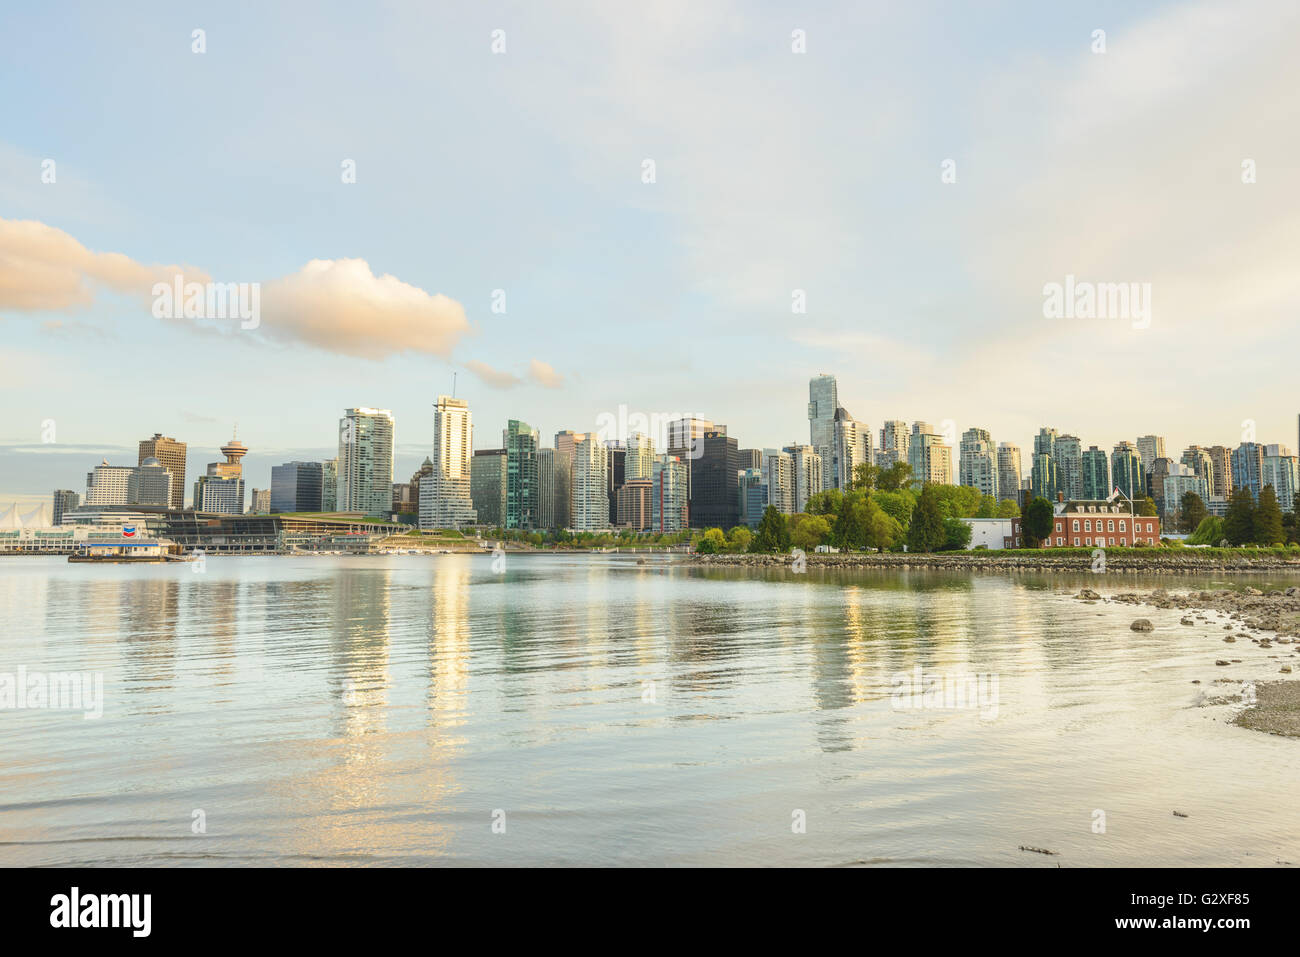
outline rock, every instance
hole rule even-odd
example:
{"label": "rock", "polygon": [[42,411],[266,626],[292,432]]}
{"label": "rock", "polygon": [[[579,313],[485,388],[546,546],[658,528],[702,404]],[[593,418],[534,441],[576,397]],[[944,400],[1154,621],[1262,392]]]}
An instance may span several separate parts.
{"label": "rock", "polygon": [[1077,598],[1087,600],[1097,600],[1101,598],[1101,595],[1095,591],[1090,589],[1084,588],[1078,593]]}
{"label": "rock", "polygon": [[1130,626],[1131,630],[1142,632],[1149,632],[1154,630],[1154,627],[1148,619],[1142,618],[1134,621]]}
{"label": "rock", "polygon": [[1280,673],[1292,673],[1292,668],[1288,665],[1284,665],[1279,669]]}
{"label": "rock", "polygon": [[1173,814],[1174,816],[1182,818],[1187,818],[1190,816],[1186,813],[1184,813],[1174,809]]}
{"label": "rock", "polygon": [[1214,663],[1218,666],[1228,666],[1229,662],[1225,660],[1219,659]]}
{"label": "rock", "polygon": [[1185,617],[1180,620],[1180,624],[1186,626],[1193,625],[1196,623],[1190,618]]}
{"label": "rock", "polygon": [[1222,640],[1228,643],[1232,643],[1236,641],[1236,638],[1233,636],[1225,636]]}

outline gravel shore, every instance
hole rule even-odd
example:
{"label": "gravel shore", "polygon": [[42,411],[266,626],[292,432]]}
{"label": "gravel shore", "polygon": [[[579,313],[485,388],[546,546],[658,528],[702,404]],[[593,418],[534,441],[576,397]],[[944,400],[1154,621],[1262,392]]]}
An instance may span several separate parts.
{"label": "gravel shore", "polygon": [[[1035,551],[1014,550],[972,551],[938,553],[872,553],[806,554],[807,568],[855,568],[860,567],[905,570],[987,570],[992,571],[1091,572],[1094,558],[1085,550],[1054,554],[1047,550]],[[1105,572],[1138,572],[1152,574],[1182,574],[1193,572],[1223,574],[1287,571],[1294,572],[1300,582],[1300,559],[1273,555],[1236,555],[1226,558],[1197,555],[1193,550],[1152,550],[1106,551]],[[721,553],[683,556],[680,561],[706,566],[777,567],[793,564],[794,556],[787,554]]]}

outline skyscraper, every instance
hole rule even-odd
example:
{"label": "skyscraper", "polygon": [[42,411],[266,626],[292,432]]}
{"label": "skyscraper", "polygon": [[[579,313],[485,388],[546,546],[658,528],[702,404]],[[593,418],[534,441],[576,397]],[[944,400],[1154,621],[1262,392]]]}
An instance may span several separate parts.
{"label": "skyscraper", "polygon": [[1136,500],[1146,496],[1145,479],[1140,453],[1134,443],[1124,440],[1116,444],[1111,454],[1111,472],[1114,487],[1130,499]]}
{"label": "skyscraper", "polygon": [[868,424],[856,421],[847,410],[841,407],[835,410],[832,423],[830,453],[831,487],[846,491],[850,489],[855,479],[855,469],[859,465],[872,463],[872,440]]}
{"label": "skyscraper", "polygon": [[988,495],[998,499],[998,466],[995,446],[988,431],[980,428],[969,428],[962,436],[960,446],[959,471],[959,484],[978,489],[982,495]]}
{"label": "skyscraper", "polygon": [[1287,446],[1276,444],[1264,445],[1261,467],[1261,489],[1271,485],[1278,500],[1281,510],[1285,512],[1294,512],[1297,492],[1300,491],[1300,462]]}
{"label": "skyscraper", "polygon": [[317,512],[322,510],[321,499],[323,484],[321,463],[295,461],[272,467],[272,483],[269,507],[270,513]]}
{"label": "skyscraper", "polygon": [[438,394],[434,407],[432,453],[427,474],[422,467],[417,494],[420,529],[458,529],[479,521],[473,505],[472,481],[473,435],[472,417],[467,401]]}
{"label": "skyscraper", "polygon": [[1262,474],[1264,447],[1257,442],[1243,442],[1231,452],[1231,470],[1234,487],[1243,487],[1249,490],[1257,502],[1262,486]]}
{"label": "skyscraper", "polygon": [[337,493],[338,459],[333,458],[322,462],[322,478],[321,507],[323,512],[332,512],[337,511],[338,505]]}
{"label": "skyscraper", "polygon": [[810,497],[821,492],[824,488],[822,475],[823,465],[821,457],[812,445],[789,445],[783,450],[791,456],[794,480],[794,508],[796,513],[805,512]]}
{"label": "skyscraper", "polygon": [[537,453],[538,477],[538,520],[537,527],[541,529],[556,529],[555,506],[556,502],[555,487],[555,450],[551,448],[540,448]]}
{"label": "skyscraper", "polygon": [[1055,456],[1057,471],[1058,491],[1063,492],[1068,502],[1084,498],[1084,481],[1082,461],[1082,441],[1076,436],[1063,434],[1056,437],[1055,445]]}
{"label": "skyscraper", "polygon": [[1021,451],[1017,445],[1005,441],[999,443],[997,452],[999,500],[1010,500],[1019,503],[1022,478],[1022,466]]}
{"label": "skyscraper", "polygon": [[875,457],[875,464],[883,469],[897,462],[909,463],[910,431],[906,422],[901,420],[885,420],[880,432],[880,448]]}
{"label": "skyscraper", "polygon": [[526,423],[511,418],[503,432],[503,445],[507,454],[507,506],[505,527],[511,529],[531,530],[536,527],[538,506],[537,498],[538,484],[536,454],[538,446],[538,432]]}
{"label": "skyscraper", "polygon": [[169,506],[171,499],[172,483],[169,471],[157,458],[149,456],[133,471],[128,480],[128,499],[131,504],[154,506]]}
{"label": "skyscraper", "polygon": [[1082,454],[1083,488],[1082,498],[1090,500],[1100,500],[1108,498],[1112,490],[1108,457],[1102,449],[1094,445]]}
{"label": "skyscraper", "polygon": [[652,528],[659,533],[669,533],[683,531],[688,528],[688,500],[686,491],[688,467],[678,456],[665,454],[656,457],[652,471]]}
{"label": "skyscraper", "polygon": [[628,435],[626,443],[626,451],[623,468],[623,481],[628,481],[651,478],[655,451],[652,438],[639,432],[633,432]]}
{"label": "skyscraper", "polygon": [[606,448],[595,433],[589,433],[574,444],[572,472],[573,479],[572,494],[573,530],[577,532],[586,531],[598,531],[610,528]]}
{"label": "skyscraper", "polygon": [[943,435],[935,431],[930,423],[917,421],[913,423],[909,443],[909,464],[912,470],[912,482],[915,487],[927,484],[952,484],[952,447],[943,443]]}
{"label": "skyscraper", "polygon": [[395,423],[390,411],[361,407],[346,409],[340,424],[337,485],[338,510],[380,517],[391,513],[394,466]]}
{"label": "skyscraper", "polygon": [[137,465],[143,465],[147,458],[155,458],[170,472],[169,507],[181,510],[184,506],[187,444],[156,432],[151,438],[139,441]]}
{"label": "skyscraper", "polygon": [[690,462],[692,475],[689,519],[692,528],[718,527],[725,530],[735,526],[738,521],[737,481],[739,458],[737,441],[722,432],[712,431],[705,434],[701,441],[701,456]]}
{"label": "skyscraper", "polygon": [[768,487],[768,503],[784,514],[791,515],[795,513],[795,483],[793,458],[789,453],[776,449],[763,449],[761,469],[764,484]]}
{"label": "skyscraper", "polygon": [[502,449],[476,450],[471,460],[471,487],[472,505],[476,513],[476,524],[493,528],[504,528],[505,523],[508,481],[506,449]]}
{"label": "skyscraper", "polygon": [[1214,461],[1210,450],[1196,445],[1191,445],[1183,452],[1180,458],[1180,464],[1192,468],[1193,474],[1206,480],[1207,496],[1212,495],[1215,486],[1214,475]]}
{"label": "skyscraper", "polygon": [[1140,456],[1144,474],[1149,474],[1154,467],[1156,459],[1166,457],[1165,442],[1163,437],[1155,435],[1139,436],[1136,444]]}
{"label": "skyscraper", "polygon": [[[834,421],[839,408],[837,383],[834,376],[822,374],[811,378],[809,384],[809,400],[807,410],[810,428],[810,443],[822,458],[824,463],[833,463]],[[828,482],[834,482],[837,476],[833,474],[826,477]],[[827,487],[839,487],[833,485]]]}
{"label": "skyscraper", "polygon": [[1217,445],[1208,449],[1213,466],[1213,472],[1211,488],[1211,496],[1226,499],[1230,497],[1235,485],[1233,478],[1231,460],[1231,451],[1225,446]]}

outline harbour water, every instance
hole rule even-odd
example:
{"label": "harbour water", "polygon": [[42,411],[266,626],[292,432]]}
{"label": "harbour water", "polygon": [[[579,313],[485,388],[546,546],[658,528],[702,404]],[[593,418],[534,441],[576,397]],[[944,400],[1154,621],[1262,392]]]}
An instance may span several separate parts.
{"label": "harbour water", "polygon": [[[1222,619],[1183,627],[1182,611],[1077,602],[1077,589],[1243,587],[1245,581],[988,573],[706,569],[652,556],[510,554],[499,572],[488,555],[215,558],[193,565],[85,566],[57,558],[9,558],[0,563],[0,672],[101,674],[102,717],[32,706],[0,709],[0,865],[754,865],[1273,866],[1300,863],[1300,742],[1229,725],[1234,703],[1215,703],[1252,680],[1275,678],[1295,646],[1231,645],[1240,663],[1223,668]],[[966,708],[896,693],[916,674],[956,680],[979,675],[985,695]],[[1147,634],[1128,628],[1139,614],[1157,626]],[[1258,579],[1259,588],[1300,582]]]}

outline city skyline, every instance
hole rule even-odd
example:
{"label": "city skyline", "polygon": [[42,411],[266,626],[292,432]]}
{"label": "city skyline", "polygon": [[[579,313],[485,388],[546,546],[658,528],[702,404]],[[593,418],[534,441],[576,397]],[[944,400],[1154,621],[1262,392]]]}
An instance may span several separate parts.
{"label": "city skyline", "polygon": [[[133,25],[87,4],[60,34],[33,28],[35,13],[5,13],[28,42],[0,64],[0,77],[28,93],[12,103],[0,150],[0,314],[7,345],[0,359],[0,502],[40,500],[103,458],[128,464],[141,437],[158,432],[189,444],[188,475],[199,475],[238,421],[250,447],[248,487],[267,487],[271,464],[324,457],[335,439],[320,423],[357,402],[391,409],[398,422],[398,477],[425,458],[428,406],[453,383],[490,427],[519,417],[543,434],[585,429],[620,402],[641,410],[700,410],[758,449],[807,440],[801,400],[809,370],[841,368],[839,403],[874,430],[891,417],[980,428],[1027,451],[1044,422],[1105,448],[1156,431],[1174,448],[1235,443],[1246,418],[1262,440],[1297,445],[1286,393],[1288,360],[1300,344],[1293,273],[1296,129],[1274,119],[1297,112],[1289,48],[1300,14],[1285,4],[1099,4],[1087,10],[840,10],[785,12],[774,6],[724,4],[707,11],[672,3],[649,10],[395,10],[377,36],[320,39],[325,48],[301,49],[301,20],[287,11],[168,11]],[[218,282],[262,284],[259,324],[158,318],[149,292],[176,264]],[[1071,281],[1150,284],[1150,322],[1046,318],[1043,288]],[[162,163],[156,116],[192,116],[213,135],[171,137]],[[305,84],[323,92],[309,105],[264,93]],[[438,48],[436,78],[409,76],[405,64],[427,61],[430,41]],[[38,85],[25,81],[55,59],[69,67]],[[339,77],[332,53],[362,67]],[[806,53],[791,50],[792,30],[806,33]],[[500,28],[507,47],[494,54],[490,32]],[[192,50],[195,27],[205,30],[205,52]],[[112,97],[95,79],[112,73]],[[417,105],[431,122],[408,122]]]}

